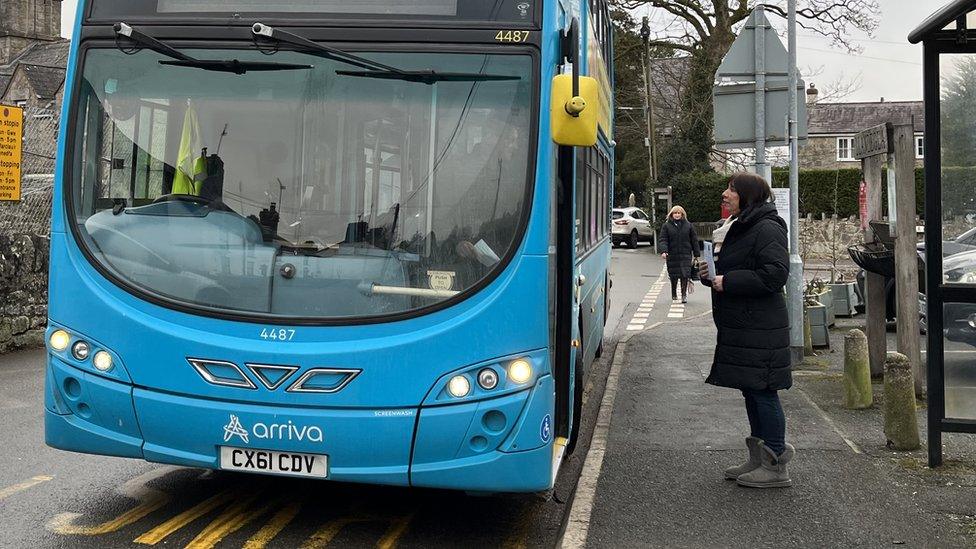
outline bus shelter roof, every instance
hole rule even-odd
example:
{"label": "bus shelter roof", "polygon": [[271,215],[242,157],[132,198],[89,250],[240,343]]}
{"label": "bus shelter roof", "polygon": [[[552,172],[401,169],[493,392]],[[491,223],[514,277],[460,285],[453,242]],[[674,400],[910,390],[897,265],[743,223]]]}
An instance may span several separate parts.
{"label": "bus shelter roof", "polygon": [[965,16],[976,8],[976,0],[953,0],[931,15],[925,20],[913,31],[909,35],[908,39],[911,43],[916,44],[928,38],[934,33],[946,29],[947,26],[954,22],[960,17]]}

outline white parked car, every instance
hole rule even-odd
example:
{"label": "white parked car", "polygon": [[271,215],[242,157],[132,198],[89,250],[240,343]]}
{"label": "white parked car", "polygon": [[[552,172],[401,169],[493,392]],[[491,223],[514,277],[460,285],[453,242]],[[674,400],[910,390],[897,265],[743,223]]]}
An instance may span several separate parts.
{"label": "white parked car", "polygon": [[625,242],[630,248],[636,248],[639,241],[653,242],[654,234],[650,219],[641,209],[633,207],[612,209],[612,242],[615,247]]}

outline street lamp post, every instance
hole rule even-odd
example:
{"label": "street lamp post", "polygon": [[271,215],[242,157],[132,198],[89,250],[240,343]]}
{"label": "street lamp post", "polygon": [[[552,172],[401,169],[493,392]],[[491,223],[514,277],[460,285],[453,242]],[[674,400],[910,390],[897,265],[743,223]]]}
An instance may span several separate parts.
{"label": "street lamp post", "polygon": [[649,19],[645,16],[642,20],[642,25],[640,33],[643,41],[643,54],[642,59],[644,83],[644,102],[647,131],[646,146],[648,150],[649,183],[651,199],[652,225],[654,229],[653,243],[656,252],[657,248],[656,226],[657,222],[656,209],[656,189],[658,180],[657,165],[657,159],[654,112],[654,105],[651,98],[650,81],[650,55],[649,50],[650,32]]}

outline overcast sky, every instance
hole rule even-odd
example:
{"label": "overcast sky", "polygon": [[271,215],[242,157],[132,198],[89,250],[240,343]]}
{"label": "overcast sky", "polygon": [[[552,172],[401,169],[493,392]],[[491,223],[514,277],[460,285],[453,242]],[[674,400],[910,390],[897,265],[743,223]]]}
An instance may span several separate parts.
{"label": "overcast sky", "polygon": [[[921,47],[907,44],[907,35],[926,17],[943,4],[945,0],[878,0],[882,7],[880,25],[874,37],[858,36],[853,38],[864,48],[861,54],[852,54],[830,47],[827,42],[803,31],[798,39],[800,49],[798,53],[799,65],[804,72],[814,71],[820,73],[806,79],[822,89],[839,82],[847,83],[859,82],[858,89],[845,97],[845,101],[876,101],[883,97],[887,100],[921,100]],[[63,34],[70,37],[77,0],[63,0]]]}

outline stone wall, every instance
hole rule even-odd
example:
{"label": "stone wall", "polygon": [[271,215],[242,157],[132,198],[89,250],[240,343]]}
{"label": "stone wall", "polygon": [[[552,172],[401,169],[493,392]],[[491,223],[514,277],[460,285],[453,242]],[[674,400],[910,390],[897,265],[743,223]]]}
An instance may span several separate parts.
{"label": "stone wall", "polygon": [[43,345],[44,339],[44,331],[47,321],[47,278],[49,241],[46,237],[24,234],[7,235],[0,233],[0,352],[23,347]]}
{"label": "stone wall", "polygon": [[[860,228],[860,221],[856,218],[834,218],[823,216],[815,219],[812,215],[800,219],[800,231],[799,235],[802,258],[818,261],[831,261],[832,257],[839,258],[842,262],[849,261],[848,247],[863,242],[863,234]],[[943,222],[943,239],[952,239],[976,226],[972,220],[964,217],[960,217]],[[925,222],[916,218],[916,226],[923,226]],[[924,235],[918,234],[920,242]]]}
{"label": "stone wall", "polygon": [[53,179],[53,158],[55,154],[57,120],[55,116],[36,118],[33,108],[25,112],[25,138],[23,164],[22,200],[18,202],[0,202],[0,352],[22,347],[41,345],[47,320],[47,280],[49,256],[49,242]]}
{"label": "stone wall", "polygon": [[809,216],[800,219],[800,228],[799,237],[801,254],[804,260],[824,261],[828,262],[835,258],[842,262],[850,262],[850,257],[847,251],[849,246],[863,242],[863,236],[858,218],[847,218],[825,217],[816,218]]}

